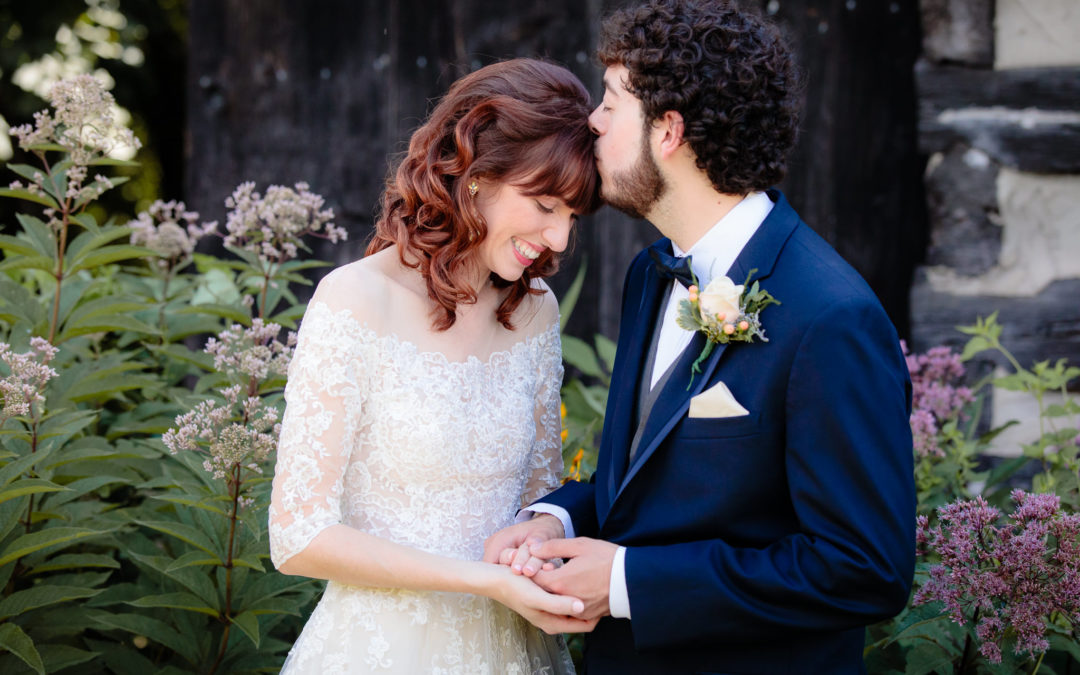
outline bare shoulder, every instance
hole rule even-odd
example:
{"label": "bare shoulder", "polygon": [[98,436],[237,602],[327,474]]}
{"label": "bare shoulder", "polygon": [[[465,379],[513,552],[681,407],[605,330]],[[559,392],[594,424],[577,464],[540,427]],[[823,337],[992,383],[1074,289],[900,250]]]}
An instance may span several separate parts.
{"label": "bare shoulder", "polygon": [[532,288],[542,293],[527,295],[516,310],[514,320],[517,327],[527,334],[536,334],[544,332],[559,321],[559,303],[553,292],[543,279],[533,279],[531,283]]}
{"label": "bare shoulder", "polygon": [[387,270],[387,258],[396,258],[396,254],[388,249],[334,269],[319,282],[311,299],[311,303],[321,302],[334,311],[348,310],[358,321],[378,324],[387,307],[393,304],[392,296],[397,290],[397,284]]}

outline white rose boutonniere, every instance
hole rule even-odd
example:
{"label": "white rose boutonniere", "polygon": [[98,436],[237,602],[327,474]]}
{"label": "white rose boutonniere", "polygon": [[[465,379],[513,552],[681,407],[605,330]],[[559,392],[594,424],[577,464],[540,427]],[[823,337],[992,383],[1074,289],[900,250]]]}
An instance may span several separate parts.
{"label": "white rose boutonniere", "polygon": [[768,292],[762,289],[756,281],[750,284],[750,279],[757,270],[750,271],[743,285],[737,285],[729,278],[725,276],[714,279],[701,291],[696,284],[689,287],[689,298],[680,301],[677,324],[687,330],[704,332],[706,339],[706,344],[702,352],[692,365],[691,386],[694,376],[700,372],[700,365],[711,353],[715,345],[736,342],[768,341],[761,323],[760,314],[766,306],[782,304]]}

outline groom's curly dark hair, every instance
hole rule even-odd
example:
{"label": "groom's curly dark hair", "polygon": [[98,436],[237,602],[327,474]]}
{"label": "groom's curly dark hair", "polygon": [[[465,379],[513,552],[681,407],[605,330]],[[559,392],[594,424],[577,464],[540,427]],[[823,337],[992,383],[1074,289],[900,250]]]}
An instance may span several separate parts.
{"label": "groom's curly dark hair", "polygon": [[628,90],[642,101],[646,124],[652,124],[670,109],[683,115],[684,137],[715,188],[722,193],[741,194],[774,186],[785,176],[787,155],[796,140],[801,86],[794,60],[776,28],[758,16],[740,11],[729,1],[653,0],[642,5],[620,9],[603,21],[597,54],[604,66],[623,65],[629,70]]}

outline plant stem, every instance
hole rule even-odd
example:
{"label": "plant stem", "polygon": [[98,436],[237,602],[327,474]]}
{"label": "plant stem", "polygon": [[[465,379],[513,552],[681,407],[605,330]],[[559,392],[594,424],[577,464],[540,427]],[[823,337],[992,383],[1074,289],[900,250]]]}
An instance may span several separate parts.
{"label": "plant stem", "polygon": [[1031,675],[1035,675],[1038,671],[1045,656],[1046,652],[1045,651],[1040,654],[1038,661],[1032,671]]}
{"label": "plant stem", "polygon": [[241,486],[241,468],[238,462],[233,468],[233,474],[230,478],[229,484],[233,505],[231,513],[225,565],[226,572],[224,609],[222,615],[225,625],[217,656],[209,671],[210,675],[214,675],[222,660],[225,653],[232,623],[231,610],[231,589],[233,562],[234,544]]}
{"label": "plant stem", "polygon": [[[970,632],[966,632],[964,649],[960,664],[957,673],[961,675],[966,671],[972,644],[971,636]],[[972,621],[973,625],[978,624],[980,608],[976,608]]]}

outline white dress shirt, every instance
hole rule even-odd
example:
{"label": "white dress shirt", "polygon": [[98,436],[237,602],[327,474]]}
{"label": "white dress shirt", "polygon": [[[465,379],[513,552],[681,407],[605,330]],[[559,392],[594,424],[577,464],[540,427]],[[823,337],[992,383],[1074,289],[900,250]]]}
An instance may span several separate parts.
{"label": "white dress shirt", "polygon": [[[726,274],[744,247],[775,205],[765,193],[759,192],[749,194],[704,234],[688,251],[684,252],[672,242],[675,257],[691,255],[691,267],[702,289],[714,278]],[[679,302],[688,298],[688,291],[682,284],[672,280],[670,294],[658,337],[656,355],[650,380],[652,388],[689,344],[695,334],[678,326],[676,322]],[[609,584],[609,606],[611,617],[631,619],[629,600],[625,577],[625,559],[626,547],[620,546],[615,553]],[[567,511],[559,506],[540,502],[521,511],[516,518],[519,523],[539,513],[548,513],[559,518],[564,527],[564,537],[573,538],[574,528]],[[745,279],[731,279],[738,285]]]}

